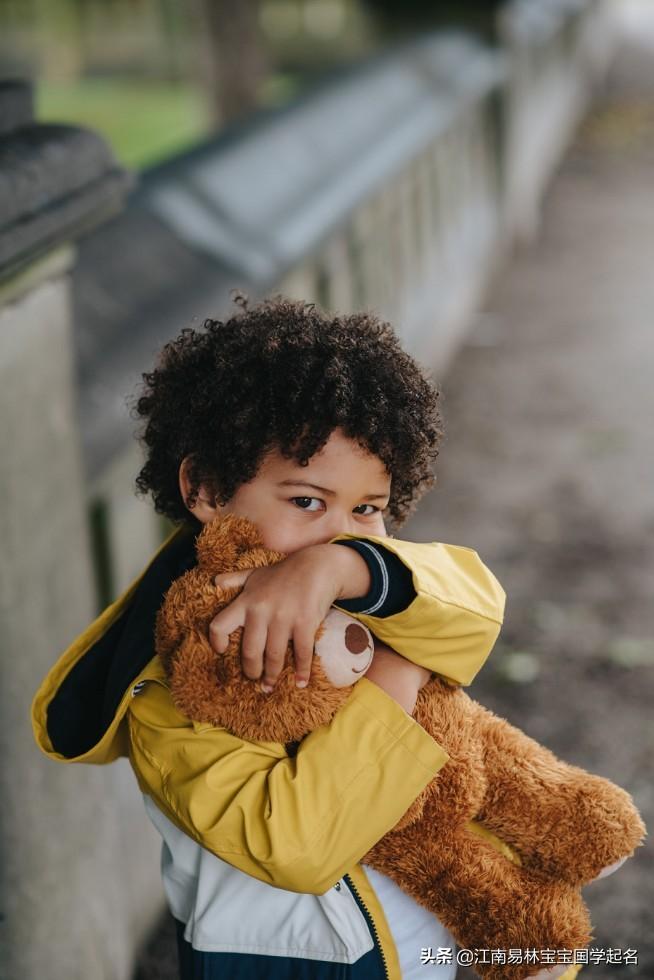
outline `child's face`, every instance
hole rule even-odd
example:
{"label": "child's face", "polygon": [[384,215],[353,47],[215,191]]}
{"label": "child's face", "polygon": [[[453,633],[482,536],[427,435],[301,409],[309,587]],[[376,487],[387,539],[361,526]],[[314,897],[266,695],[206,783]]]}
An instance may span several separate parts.
{"label": "child's face", "polygon": [[[305,467],[275,451],[265,458],[257,474],[249,483],[241,485],[225,506],[213,506],[204,487],[191,511],[202,524],[223,514],[230,513],[249,518],[259,527],[265,547],[285,553],[291,553],[307,546],[327,542],[340,533],[386,535],[382,512],[389,500],[391,479],[380,459],[364,450],[336,428],[322,450],[314,455]],[[183,498],[188,495],[183,463],[180,472],[180,486]]]}

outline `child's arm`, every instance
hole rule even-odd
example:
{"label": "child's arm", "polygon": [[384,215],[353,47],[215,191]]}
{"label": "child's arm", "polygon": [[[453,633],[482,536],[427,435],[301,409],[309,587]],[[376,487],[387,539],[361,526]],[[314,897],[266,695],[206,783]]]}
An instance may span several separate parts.
{"label": "child's arm", "polygon": [[425,685],[432,676],[430,671],[417,665],[406,659],[387,646],[376,641],[373,660],[365,675],[368,680],[376,684],[404,708],[406,712],[412,715],[416,704],[419,689]]}
{"label": "child's arm", "polygon": [[[319,727],[302,741],[294,758],[289,756],[282,744],[243,741],[223,729],[192,722],[174,708],[161,663],[156,657],[139,678],[139,695],[130,702],[129,716],[131,761],[141,788],[176,825],[220,858],[267,883],[293,891],[324,894],[394,825],[449,758],[443,749],[378,684],[362,678],[329,724]],[[416,692],[421,681],[416,674]]]}
{"label": "child's arm", "polygon": [[[472,549],[439,543],[419,544],[374,536],[339,535],[333,543],[304,548],[275,566],[217,577],[218,584],[246,584],[242,593],[214,619],[210,629],[211,641],[219,652],[225,649],[230,632],[243,625],[244,674],[261,679],[267,686],[273,686],[281,669],[289,639],[294,642],[298,680],[309,678],[315,631],[333,602],[368,625],[374,635],[412,662],[462,684],[470,683],[491,651],[502,623],[505,598],[504,590]],[[366,611],[346,598],[363,595],[370,586],[371,577],[363,557],[351,548],[337,548],[334,543],[351,542],[366,548],[366,559],[375,552],[382,566],[400,562],[413,583],[406,608],[398,608],[382,598]],[[374,558],[369,567],[374,571]]]}
{"label": "child's arm", "polygon": [[390,608],[390,614],[379,608],[374,614],[357,611],[351,602],[342,606],[351,615],[365,623],[378,638],[410,661],[460,684],[468,685],[483,665],[494,645],[502,624],[506,597],[503,588],[475,551],[469,548],[441,543],[417,543],[382,537],[343,534],[333,541],[364,541],[383,554],[388,553],[395,562],[399,559],[412,576],[414,596],[406,607],[396,611],[397,606]]}

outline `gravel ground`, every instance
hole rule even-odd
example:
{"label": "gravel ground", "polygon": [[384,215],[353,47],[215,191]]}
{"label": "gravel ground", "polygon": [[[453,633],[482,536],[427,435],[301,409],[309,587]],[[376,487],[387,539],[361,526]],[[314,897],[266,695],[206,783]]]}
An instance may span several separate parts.
{"label": "gravel ground", "polygon": [[[516,255],[499,280],[457,358],[441,382],[447,435],[438,464],[439,483],[401,534],[416,540],[441,540],[474,547],[495,572],[508,594],[506,621],[498,644],[470,693],[571,762],[613,779],[632,793],[649,827],[654,826],[654,725],[651,704],[654,691],[654,438],[654,333],[651,320],[654,303],[654,59],[638,49],[623,48],[599,106],[588,118],[549,191],[540,240]],[[586,894],[595,926],[595,946],[639,949],[639,966],[601,965],[586,968],[582,976],[654,978],[653,854],[648,844],[613,877],[590,887]],[[138,980],[175,980],[174,938],[168,918],[142,957]]]}

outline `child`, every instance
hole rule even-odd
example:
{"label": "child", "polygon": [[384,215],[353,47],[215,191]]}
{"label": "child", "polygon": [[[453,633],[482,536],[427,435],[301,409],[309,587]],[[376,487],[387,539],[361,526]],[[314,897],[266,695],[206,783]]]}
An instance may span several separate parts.
{"label": "child", "polygon": [[[411,716],[418,691],[434,672],[468,685],[491,651],[502,621],[505,594],[471,548],[397,541],[387,536],[384,514],[400,525],[433,479],[431,471],[441,433],[436,390],[400,346],[391,328],[367,313],[331,319],[306,304],[279,299],[244,309],[226,322],[206,321],[203,331],[186,330],[165,349],[135,408],[145,424],[146,461],[136,486],[152,494],[157,510],[181,525],[133,586],[74,643],[45,680],[33,703],[34,733],[43,751],[62,761],[107,762],[128,753],[150,816],[163,838],[162,872],[172,914],[178,923],[181,980],[204,978],[406,978],[422,976],[421,947],[454,949],[454,941],[438,920],[402,893],[389,879],[357,864],[370,847],[393,827],[448,757]],[[192,722],[175,709],[153,644],[153,624],[168,584],[194,564],[194,538],[204,523],[229,511],[255,521],[267,546],[289,555],[274,567],[218,578],[218,585],[244,585],[242,593],[213,620],[210,641],[221,650],[234,630],[242,626],[243,671],[269,691],[274,687],[289,640],[293,642],[297,684],[309,684],[314,634],[332,603],[365,622],[380,642],[372,665],[331,723],[309,734],[292,757],[281,744],[244,742],[222,729]],[[429,967],[431,978],[454,978],[455,963]]]}

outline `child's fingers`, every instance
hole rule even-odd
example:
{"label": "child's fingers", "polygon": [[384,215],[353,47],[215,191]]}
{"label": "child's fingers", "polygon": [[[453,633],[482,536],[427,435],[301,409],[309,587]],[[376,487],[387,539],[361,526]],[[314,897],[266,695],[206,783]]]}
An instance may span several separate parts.
{"label": "child's fingers", "polygon": [[262,673],[267,634],[267,622],[265,618],[249,609],[246,616],[241,645],[241,661],[243,673],[250,679],[258,679]]}
{"label": "child's fingers", "polygon": [[224,653],[228,646],[230,634],[245,624],[245,605],[239,596],[214,617],[209,626],[209,638],[211,645],[217,653]]}
{"label": "child's fingers", "polygon": [[293,633],[293,643],[297,686],[306,687],[310,677],[317,626],[303,622],[296,624]]}
{"label": "child's fingers", "polygon": [[273,688],[277,681],[284,666],[290,638],[290,625],[287,619],[275,617],[269,622],[265,650],[262,683],[264,690]]}
{"label": "child's fingers", "polygon": [[214,578],[214,584],[224,590],[230,588],[240,587],[244,585],[247,580],[255,569],[242,570],[217,574]]}

